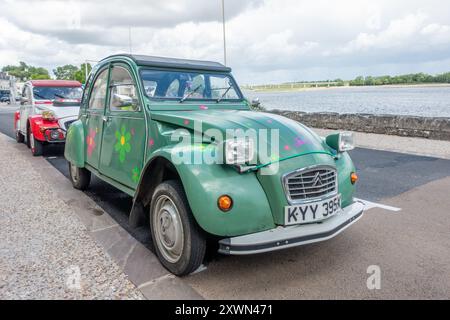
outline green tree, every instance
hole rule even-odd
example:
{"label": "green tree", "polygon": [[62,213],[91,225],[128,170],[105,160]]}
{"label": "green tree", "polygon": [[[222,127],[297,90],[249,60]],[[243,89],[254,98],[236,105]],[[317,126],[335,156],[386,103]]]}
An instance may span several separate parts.
{"label": "green tree", "polygon": [[354,80],[350,81],[350,85],[353,86],[363,86],[365,83],[364,78],[363,76],[359,76]]}
{"label": "green tree", "polygon": [[47,69],[40,67],[36,67],[28,65],[26,63],[21,61],[18,66],[10,65],[3,67],[2,70],[3,72],[7,72],[11,75],[14,76],[22,81],[26,81],[32,79],[50,79],[49,73]]}
{"label": "green tree", "polygon": [[92,69],[92,67],[90,63],[83,63],[75,74],[75,78],[74,79],[82,83],[85,83],[86,79],[86,66],[87,68],[87,75],[88,73],[88,76]]}
{"label": "green tree", "polygon": [[75,80],[76,73],[79,71],[78,67],[68,64],[66,65],[57,67],[57,68],[53,70],[53,72],[58,80]]}

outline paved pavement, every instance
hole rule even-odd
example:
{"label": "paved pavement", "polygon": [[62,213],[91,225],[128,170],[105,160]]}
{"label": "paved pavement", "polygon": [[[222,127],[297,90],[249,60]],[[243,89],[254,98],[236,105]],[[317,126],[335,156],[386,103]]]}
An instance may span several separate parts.
{"label": "paved pavement", "polygon": [[[119,267],[102,248],[93,241],[87,229],[77,217],[75,207],[69,202],[63,201],[64,197],[58,197],[61,182],[52,183],[52,174],[57,172],[43,159],[29,157],[29,151],[25,145],[19,145],[12,140],[0,134],[0,184],[3,188],[0,197],[0,299],[143,299],[142,294],[129,280]],[[86,200],[78,197],[80,201]]]}
{"label": "paved pavement", "polygon": [[[214,254],[208,257],[205,270],[182,279],[165,276],[151,281],[151,288],[164,287],[176,295],[177,287],[188,288],[206,298],[222,299],[227,298],[281,298],[285,299],[310,298],[450,298],[450,232],[450,219],[448,214],[450,182],[450,160],[359,148],[351,153],[361,178],[358,187],[357,197],[377,203],[381,203],[403,209],[397,212],[375,207],[368,211],[363,219],[338,237],[328,242],[262,255],[243,257],[231,257]],[[127,231],[121,237],[129,233],[150,253],[152,247],[148,230],[144,228],[133,230],[127,226],[127,216],[131,203],[130,197],[96,179],[87,195],[115,220],[116,224]],[[62,149],[49,149],[45,156],[48,162],[67,177],[67,165],[62,157]],[[379,267],[381,272],[381,290],[371,290],[367,288],[368,269],[372,266]],[[0,131],[11,136],[12,115],[0,112]],[[108,242],[118,231],[106,229],[102,240]],[[153,263],[141,264],[143,268],[159,268]]]}

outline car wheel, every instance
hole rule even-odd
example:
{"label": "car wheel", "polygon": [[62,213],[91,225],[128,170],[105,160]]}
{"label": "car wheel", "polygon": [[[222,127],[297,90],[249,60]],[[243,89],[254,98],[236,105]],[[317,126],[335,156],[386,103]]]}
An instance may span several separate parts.
{"label": "car wheel", "polygon": [[71,180],[73,187],[79,190],[86,190],[88,187],[90,183],[91,177],[91,172],[88,170],[84,168],[80,168],[69,162],[69,171]]}
{"label": "car wheel", "polygon": [[29,135],[30,146],[33,156],[41,156],[43,153],[44,146],[42,142],[38,140],[35,139],[33,134],[31,132]]}
{"label": "car wheel", "polygon": [[30,137],[30,135],[32,135],[31,129],[28,124],[27,128],[26,143],[27,147],[30,148],[31,148]]}
{"label": "car wheel", "polygon": [[185,194],[182,186],[180,182],[171,180],[163,182],[158,186],[153,194],[150,209],[150,225],[153,242],[158,256],[164,267],[177,276],[181,276],[186,275],[196,270],[202,263],[205,255],[206,247],[206,240],[203,232],[197,224],[192,214]]}
{"label": "car wheel", "polygon": [[16,130],[16,139],[17,143],[24,143],[25,139],[23,134],[18,130]]}

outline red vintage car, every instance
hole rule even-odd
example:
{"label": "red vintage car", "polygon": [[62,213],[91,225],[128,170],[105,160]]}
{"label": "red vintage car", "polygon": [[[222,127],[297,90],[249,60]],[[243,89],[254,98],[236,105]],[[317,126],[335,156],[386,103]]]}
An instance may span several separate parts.
{"label": "red vintage car", "polygon": [[22,92],[21,105],[20,109],[15,113],[14,124],[16,139],[19,143],[25,142],[32,152],[34,156],[42,155],[45,145],[56,143],[64,143],[67,130],[70,124],[78,118],[79,109],[82,92],[82,87],[81,83],[77,81],[55,80],[32,80],[25,84]]}

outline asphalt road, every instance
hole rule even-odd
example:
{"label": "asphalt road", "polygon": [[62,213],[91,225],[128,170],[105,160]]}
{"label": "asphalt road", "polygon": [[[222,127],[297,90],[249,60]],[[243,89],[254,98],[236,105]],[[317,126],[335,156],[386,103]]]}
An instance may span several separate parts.
{"label": "asphalt road", "polygon": [[[358,148],[350,153],[357,167],[360,178],[356,196],[361,199],[384,203],[401,208],[402,212],[394,213],[378,208],[368,211],[363,219],[337,238],[323,243],[262,255],[243,257],[229,257],[213,254],[207,258],[207,270],[184,279],[201,294],[209,298],[346,298],[450,298],[450,219],[448,214],[450,182],[450,161],[434,158]],[[86,194],[93,199],[123,227],[137,239],[151,249],[150,235],[147,228],[131,229],[128,225],[128,213],[131,207],[131,198],[100,180],[95,178]],[[47,149],[44,155],[50,163],[68,178],[68,169],[61,147]],[[384,279],[382,290],[368,290],[366,285],[367,269],[371,265],[379,266]],[[0,132],[13,137],[13,108],[0,106]]]}

